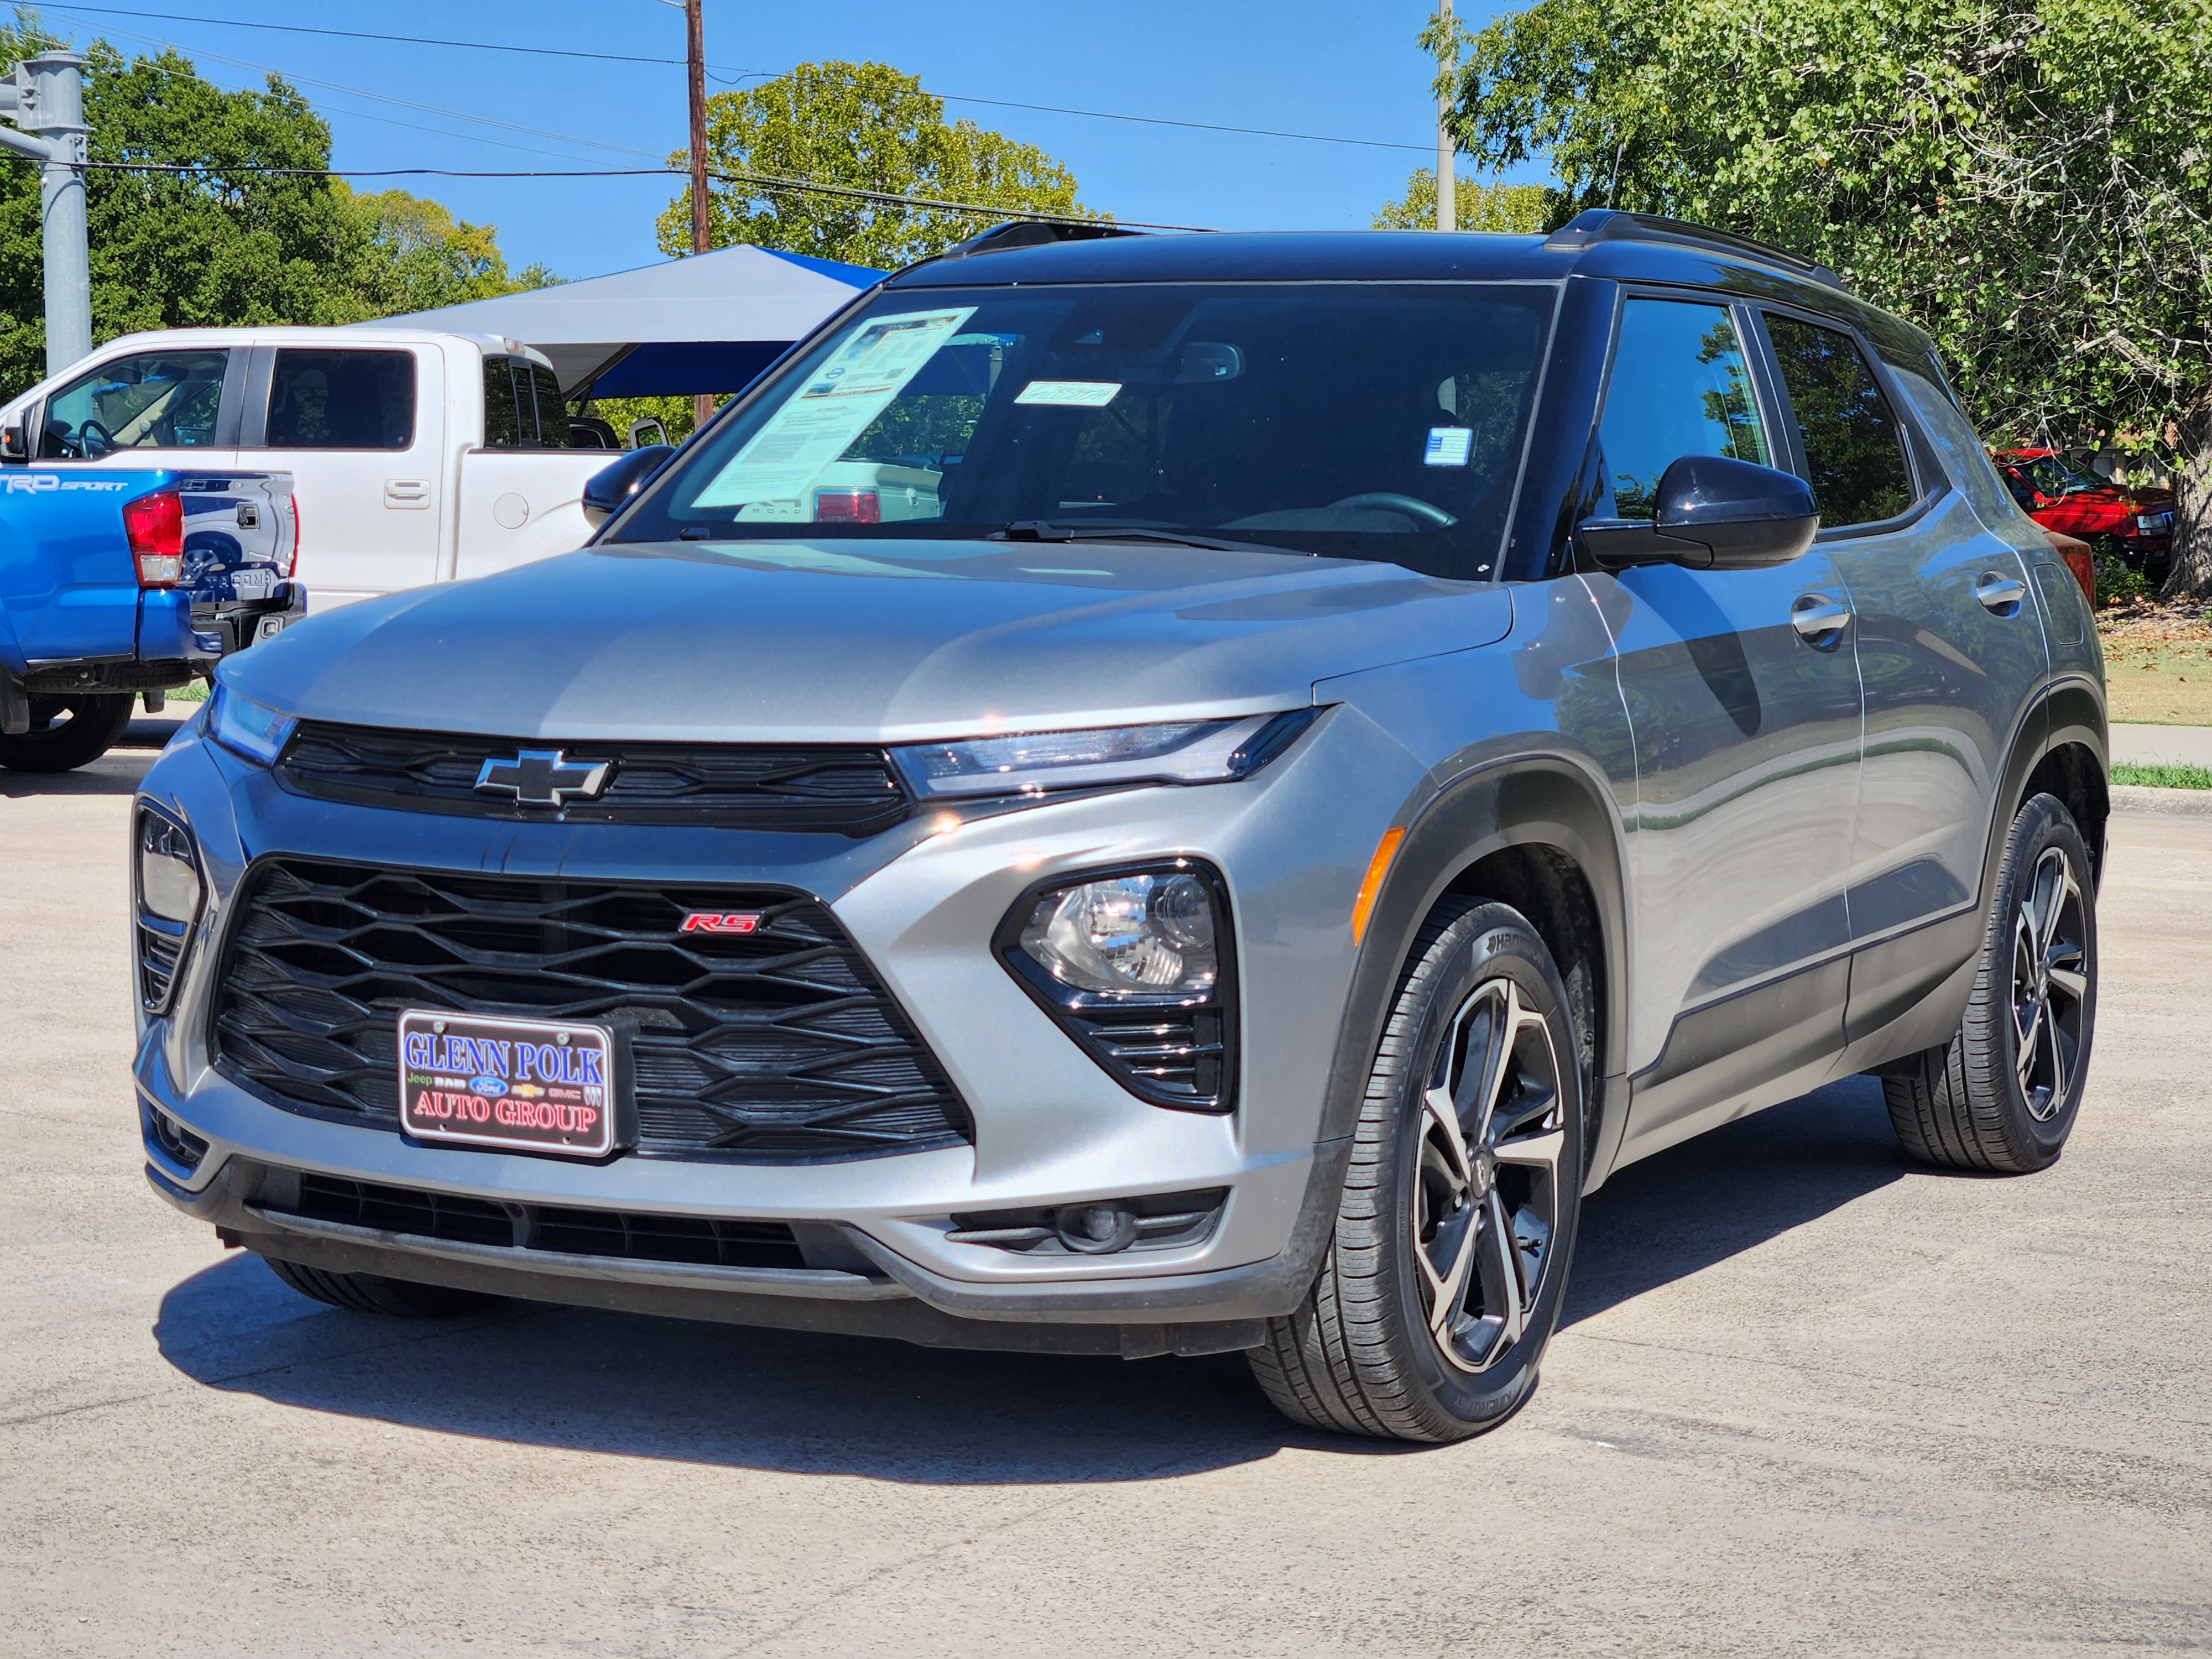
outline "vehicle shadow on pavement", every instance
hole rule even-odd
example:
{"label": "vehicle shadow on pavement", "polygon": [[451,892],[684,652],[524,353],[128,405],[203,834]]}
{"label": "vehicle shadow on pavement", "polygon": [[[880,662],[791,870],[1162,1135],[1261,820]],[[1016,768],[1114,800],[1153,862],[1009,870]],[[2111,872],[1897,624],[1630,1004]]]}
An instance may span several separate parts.
{"label": "vehicle shadow on pavement", "polygon": [[0,767],[0,799],[15,799],[39,795],[128,795],[135,793],[141,781],[178,728],[177,721],[167,720],[139,720],[132,721],[116,746],[100,757],[73,771],[45,774]]}
{"label": "vehicle shadow on pavement", "polygon": [[1563,1326],[1587,1319],[1653,1289],[1684,1279],[1914,1173],[1892,1128],[1877,1079],[1855,1076],[1705,1134],[1621,1170],[1584,1206]]}
{"label": "vehicle shadow on pavement", "polygon": [[[163,1300],[155,1334],[164,1358],[197,1382],[279,1403],[440,1432],[572,1449],[787,1472],[845,1474],[919,1484],[1064,1484],[1153,1480],[1259,1460],[1291,1445],[1364,1455],[1419,1450],[1298,1431],[1268,1408],[1238,1356],[1146,1361],[945,1352],[884,1341],[523,1304],[459,1321],[390,1322],[318,1307],[282,1285],[257,1258],[239,1253],[176,1285]],[[1735,1125],[1625,1171],[1589,1204],[1571,1290],[1570,1322],[1714,1264],[1905,1175],[1875,1085],[1855,1079]]]}

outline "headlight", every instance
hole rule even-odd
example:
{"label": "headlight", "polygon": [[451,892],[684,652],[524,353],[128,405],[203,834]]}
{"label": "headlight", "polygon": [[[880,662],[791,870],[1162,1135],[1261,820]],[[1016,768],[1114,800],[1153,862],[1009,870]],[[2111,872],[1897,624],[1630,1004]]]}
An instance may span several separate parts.
{"label": "headlight", "polygon": [[218,684],[214,690],[208,717],[215,739],[241,756],[265,766],[273,765],[296,723],[295,719],[257,703]]}
{"label": "headlight", "polygon": [[1010,970],[1086,1053],[1126,1088],[1152,1103],[1191,1110],[1227,1111],[1234,1105],[1234,962],[1225,887],[1216,872],[1193,860],[1179,860],[1158,866],[1099,874],[1033,890],[1017,903],[1000,927],[997,948]]}
{"label": "headlight", "polygon": [[2136,522],[2138,533],[2148,535],[2168,532],[2171,529],[2172,519],[2171,512],[2137,515]]}
{"label": "headlight", "polygon": [[204,902],[204,884],[190,832],[162,813],[142,805],[136,815],[133,862],[137,981],[142,1005],[148,1012],[161,1013],[167,1006],[190,934]]}
{"label": "headlight", "polygon": [[1021,734],[894,747],[889,752],[909,789],[919,799],[1018,793],[1142,783],[1193,784],[1233,781],[1249,776],[1282,752],[1322,711],[1310,708],[1252,717]]}

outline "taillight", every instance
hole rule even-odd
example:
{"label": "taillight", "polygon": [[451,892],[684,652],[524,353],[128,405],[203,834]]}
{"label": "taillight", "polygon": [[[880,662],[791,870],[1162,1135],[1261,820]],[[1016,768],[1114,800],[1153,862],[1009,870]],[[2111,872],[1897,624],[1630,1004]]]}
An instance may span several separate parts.
{"label": "taillight", "polygon": [[135,561],[139,586],[151,588],[175,586],[182,579],[184,517],[180,495],[174,490],[159,490],[125,503],[122,513],[126,539]]}
{"label": "taillight", "polygon": [[285,499],[291,518],[292,536],[290,547],[285,556],[282,574],[288,580],[296,574],[300,542],[301,519],[296,495],[288,495]]}
{"label": "taillight", "polygon": [[881,507],[878,494],[873,490],[846,490],[825,489],[816,492],[816,522],[876,524],[881,522]]}
{"label": "taillight", "polygon": [[2079,585],[2090,608],[2094,610],[2096,605],[2094,556],[2091,547],[2084,542],[2063,533],[2046,530],[2045,534]]}

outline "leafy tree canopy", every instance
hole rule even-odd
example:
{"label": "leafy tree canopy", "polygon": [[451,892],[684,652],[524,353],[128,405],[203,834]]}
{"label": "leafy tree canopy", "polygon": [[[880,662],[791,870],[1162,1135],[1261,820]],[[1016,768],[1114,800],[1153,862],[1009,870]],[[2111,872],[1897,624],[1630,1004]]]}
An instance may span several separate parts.
{"label": "leafy tree canopy", "polygon": [[[1485,183],[1464,178],[1455,178],[1455,224],[1458,229],[1483,232],[1532,233],[1547,228],[1547,216],[1550,210],[1549,193],[1542,185]],[[1433,229],[1436,224],[1437,184],[1434,168],[1421,168],[1412,173],[1402,198],[1384,204],[1373,216],[1373,229]]]}
{"label": "leafy tree canopy", "polygon": [[[331,158],[329,128],[298,92],[273,75],[262,91],[225,92],[198,76],[189,60],[172,51],[131,60],[99,40],[86,47],[85,100],[91,160],[191,167],[185,174],[88,170],[86,190],[94,341],[135,331],[182,326],[337,324],[477,298],[553,280],[538,268],[510,276],[491,228],[457,223],[443,206],[397,191],[358,195],[331,178],[263,173],[259,168],[326,169]],[[0,163],[0,395],[11,395],[45,375],[44,278],[37,163],[10,155]],[[0,67],[65,44],[27,9],[0,30]]]}
{"label": "leafy tree canopy", "polygon": [[1621,8],[1591,0],[1542,0],[1454,40],[1466,61],[1455,76],[1456,134],[1480,163],[1497,168],[1541,156],[1554,168],[1552,223],[1593,205],[1647,210],[1736,230],[1821,259],[1863,295],[1917,322],[1937,339],[1982,429],[2005,438],[2118,430],[2175,441],[2183,453],[2174,593],[2212,585],[2212,0],[1673,0],[1666,7]]}
{"label": "leafy tree canopy", "polygon": [[[713,95],[707,101],[708,164],[714,172],[746,173],[1004,209],[1009,217],[1028,215],[1095,217],[1076,200],[1077,183],[1066,167],[1043,151],[965,120],[946,122],[942,100],[924,91],[918,78],[880,64],[833,62],[807,64],[754,88]],[[942,251],[988,227],[990,221],[971,214],[887,204],[807,191],[776,191],[737,181],[710,184],[709,236],[713,246],[744,243],[880,269],[894,268]],[[659,244],[672,255],[692,249],[689,185],[658,221]],[[688,153],[678,150],[669,158],[672,167],[688,167]]]}

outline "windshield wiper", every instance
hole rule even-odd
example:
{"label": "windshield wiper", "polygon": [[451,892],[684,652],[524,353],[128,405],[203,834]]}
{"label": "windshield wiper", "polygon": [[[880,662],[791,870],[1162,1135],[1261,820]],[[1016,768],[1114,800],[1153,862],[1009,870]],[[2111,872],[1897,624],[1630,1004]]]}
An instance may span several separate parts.
{"label": "windshield wiper", "polygon": [[1303,550],[1219,538],[1182,531],[1152,527],[1094,525],[1071,526],[1040,520],[1014,521],[987,536],[986,539],[1048,543],[1097,542],[1102,543],[1152,542],[1213,550],[1303,554]]}

